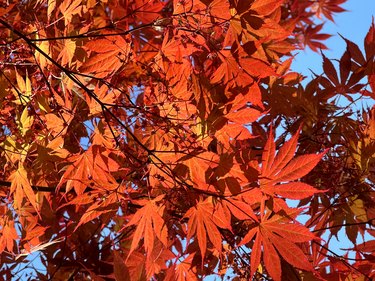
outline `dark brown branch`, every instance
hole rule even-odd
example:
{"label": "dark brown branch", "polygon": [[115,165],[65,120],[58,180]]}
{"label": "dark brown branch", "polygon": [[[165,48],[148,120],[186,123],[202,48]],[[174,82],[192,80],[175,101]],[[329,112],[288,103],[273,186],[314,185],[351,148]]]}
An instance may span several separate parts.
{"label": "dark brown branch", "polygon": [[[359,273],[368,280],[372,280],[369,276],[364,273],[359,269],[352,265],[348,262],[347,263],[348,258],[344,258],[327,247],[321,244],[316,241],[313,240],[312,242],[318,245],[324,249],[329,252],[335,257],[339,259],[349,268],[353,269],[353,270],[358,272]],[[326,256],[328,256],[327,254]]]}
{"label": "dark brown branch", "polygon": [[[151,162],[161,170],[165,169],[168,171],[163,171],[166,173],[179,184],[189,189],[193,189],[193,186],[188,184],[175,175],[172,169],[167,165],[151,150],[143,144],[125,124],[111,111],[105,105],[98,97],[95,93],[86,86],[68,69],[64,67],[52,58],[45,52],[35,44],[32,40],[16,29],[10,24],[1,18],[0,19],[0,23],[5,27],[17,35],[21,38],[30,46],[36,50],[47,59],[55,66],[66,74],[67,77],[77,85],[83,89],[87,94],[101,106],[103,110],[121,126],[129,135],[149,156],[153,156],[156,160]],[[138,161],[138,157],[132,155],[133,158]]]}
{"label": "dark brown branch", "polygon": [[[40,42],[45,41],[62,40],[71,39],[96,38],[116,36],[122,36],[130,34],[135,31],[148,27],[152,26],[155,24],[153,23],[148,23],[150,24],[146,24],[139,26],[135,27],[132,29],[127,30],[119,32],[104,34],[89,34],[91,33],[99,31],[97,30],[93,31],[89,31],[81,34],[66,36],[62,36],[45,38],[41,38],[35,39],[29,38],[27,39],[31,42]],[[13,43],[21,39],[24,39],[24,37],[17,34],[19,37],[12,40],[4,44],[0,44],[0,46],[5,46],[9,44]]]}
{"label": "dark brown branch", "polygon": [[[31,186],[34,191],[41,192],[48,192],[55,193],[56,191],[56,187],[54,186],[50,187],[46,186],[42,186],[32,185]],[[11,186],[12,183],[8,181],[4,181],[0,180],[0,186],[12,187]],[[65,192],[65,188],[63,187],[59,189],[59,192]]]}
{"label": "dark brown branch", "polygon": [[375,218],[372,218],[368,220],[363,222],[351,223],[342,224],[338,225],[334,225],[329,227],[322,228],[311,231],[314,232],[318,232],[323,230],[327,230],[329,229],[343,227],[350,226],[361,225],[365,225],[367,224],[372,225],[372,222],[375,221]]}

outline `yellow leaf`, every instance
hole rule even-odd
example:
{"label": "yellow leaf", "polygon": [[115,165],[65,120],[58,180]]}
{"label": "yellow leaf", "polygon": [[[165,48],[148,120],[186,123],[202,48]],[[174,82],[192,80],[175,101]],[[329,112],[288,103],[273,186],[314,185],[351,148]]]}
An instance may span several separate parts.
{"label": "yellow leaf", "polygon": [[45,112],[48,113],[52,112],[51,111],[51,109],[48,103],[48,98],[44,95],[40,95],[38,96],[37,97],[36,102],[39,108],[40,109]]}
{"label": "yellow leaf", "polygon": [[258,272],[261,274],[263,274],[263,269],[262,264],[259,264],[257,271]]}
{"label": "yellow leaf", "polygon": [[56,6],[56,0],[48,0],[48,6],[47,11],[48,19],[50,19],[51,15],[51,14],[55,8]]}
{"label": "yellow leaf", "polygon": [[22,143],[17,142],[17,138],[14,136],[7,136],[5,140],[0,144],[0,147],[3,148],[5,157],[6,157],[7,161],[14,164],[18,161],[24,161],[26,157],[30,144],[26,143]]}
{"label": "yellow leaf", "polygon": [[71,21],[72,17],[76,14],[80,14],[83,7],[81,4],[82,0],[74,0],[76,1],[69,0],[65,0],[64,2],[60,4],[60,10],[64,17],[66,27]]}
{"label": "yellow leaf", "polygon": [[351,210],[356,217],[357,220],[364,221],[368,221],[367,214],[364,204],[363,200],[357,198],[357,196],[353,196],[349,206]]}
{"label": "yellow leaf", "polygon": [[28,115],[28,111],[27,107],[25,107],[20,118],[20,123],[21,127],[20,129],[23,136],[24,136],[31,127],[33,123],[34,119],[34,117]]}
{"label": "yellow leaf", "polygon": [[[36,59],[39,60],[39,63],[42,69],[48,64],[49,60],[47,60],[45,56],[40,53],[41,52],[36,51]],[[42,41],[39,46],[39,47],[42,51],[48,55],[50,54],[49,47],[49,42],[47,41]]]}
{"label": "yellow leaf", "polygon": [[[46,57],[37,50],[35,52],[35,57],[41,68],[42,69],[44,69],[50,62]],[[39,49],[45,53],[46,55],[50,56],[50,49],[49,42],[47,41],[41,41],[38,45]],[[37,35],[36,39],[42,38],[46,38],[47,37],[45,32],[44,30],[40,30],[37,34]]]}
{"label": "yellow leaf", "polygon": [[13,93],[16,98],[15,103],[17,104],[21,104],[28,103],[31,99],[32,90],[30,78],[29,80],[28,76],[26,72],[26,76],[25,80],[22,78],[20,74],[16,71],[16,77],[18,89],[13,89]]}
{"label": "yellow leaf", "polygon": [[64,141],[63,137],[59,136],[49,142],[47,146],[48,149],[52,149],[52,151],[50,153],[51,155],[56,156],[62,158],[67,158],[69,154],[68,150],[64,149]]}

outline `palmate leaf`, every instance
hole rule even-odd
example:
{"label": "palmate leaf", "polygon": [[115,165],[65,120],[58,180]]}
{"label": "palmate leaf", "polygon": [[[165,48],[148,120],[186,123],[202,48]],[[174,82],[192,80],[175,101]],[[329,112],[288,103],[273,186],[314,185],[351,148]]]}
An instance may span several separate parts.
{"label": "palmate leaf", "polygon": [[32,92],[32,84],[27,72],[26,73],[25,81],[22,76],[16,71],[15,73],[16,75],[17,87],[18,85],[17,89],[13,88],[13,94],[16,98],[15,103],[18,104],[26,104],[31,100]]}
{"label": "palmate leaf", "polygon": [[152,200],[146,200],[138,202],[138,203],[143,205],[131,218],[126,227],[127,228],[131,226],[136,225],[136,229],[133,235],[133,238],[128,257],[137,248],[139,243],[142,238],[144,239],[144,247],[148,255],[152,254],[153,247],[154,249],[155,236],[161,241],[166,248],[167,246],[167,235],[168,235],[166,226],[162,217],[165,206],[158,206],[157,203],[163,199],[164,195],[161,195],[156,198]]}
{"label": "palmate leaf", "polygon": [[[364,113],[357,120],[334,105],[338,94],[359,92],[373,98],[365,78],[374,90],[374,26],[365,39],[365,53],[352,42],[347,41],[347,49],[337,65],[323,56],[324,74],[305,87],[301,86],[302,76],[289,71],[298,40],[318,51],[322,46],[320,42],[328,36],[321,25],[314,24],[314,15],[338,13],[343,0],[121,0],[34,0],[0,5],[1,44],[0,79],[0,253],[4,278],[8,280],[17,272],[36,275],[17,279],[60,280],[161,280],[170,281],[201,280],[210,275],[237,275],[237,279],[308,280],[364,279],[365,274],[373,276],[374,243],[358,245],[357,233],[375,235],[369,226],[374,213],[372,199],[374,131]],[[344,260],[332,257],[331,253],[311,241],[316,239],[308,229],[334,236],[342,227],[358,251],[353,267],[363,271],[363,275],[344,264]],[[274,140],[273,133],[267,138],[266,131],[273,123],[286,134],[292,134],[299,119],[306,122],[304,138],[299,141],[296,133],[286,142]],[[26,263],[21,249],[29,251],[42,250],[43,269]],[[317,154],[322,144],[333,147],[333,153],[324,158],[325,163],[314,169],[323,154]],[[308,184],[315,181],[324,188],[333,187],[327,195],[316,194],[324,191]],[[287,199],[300,200],[299,205],[307,205],[306,209],[289,207]],[[310,217],[304,226],[295,221],[301,212]],[[56,241],[63,236],[64,244],[39,244],[43,241]]]}
{"label": "palmate leaf", "polygon": [[340,7],[346,0],[321,0],[316,2],[316,13],[319,18],[322,13],[327,19],[328,19],[333,22],[334,22],[333,15],[335,13],[345,12],[346,11],[344,8]]}
{"label": "palmate leaf", "polygon": [[64,66],[68,64],[70,66],[73,59],[76,48],[76,42],[68,39],[69,40],[64,40],[62,44],[63,44],[63,47],[58,57],[58,59],[61,59],[61,64]]}
{"label": "palmate leaf", "polygon": [[289,182],[297,180],[308,174],[317,164],[326,152],[318,154],[311,154],[298,156],[293,159],[294,154],[297,147],[298,136],[298,132],[288,141],[281,147],[276,156],[275,155],[275,143],[273,137],[273,133],[271,128],[268,140],[265,146],[262,156],[262,165],[260,179],[260,187],[263,192],[270,195],[276,194],[288,199],[304,199],[316,193],[324,192],[313,187],[305,183],[297,182],[287,183]]}
{"label": "palmate leaf", "polygon": [[198,280],[195,273],[192,268],[192,263],[194,256],[194,254],[191,254],[185,259],[181,262],[175,266],[176,276],[176,278],[174,275],[172,279],[170,280],[187,281],[194,281]]}
{"label": "palmate leaf", "polygon": [[221,212],[215,212],[215,208],[212,201],[212,197],[210,197],[205,200],[200,202],[195,206],[191,208],[186,212],[185,217],[189,218],[188,225],[188,230],[187,237],[188,241],[193,237],[197,238],[202,258],[202,262],[205,257],[207,246],[207,235],[211,242],[218,251],[221,251],[222,245],[222,239],[218,227],[225,228],[230,228],[230,224],[223,221],[223,217],[219,216]]}
{"label": "palmate leaf", "polygon": [[63,14],[65,22],[65,25],[69,25],[68,24],[71,20],[73,16],[80,13],[83,7],[81,6],[82,0],[75,0],[73,1],[69,0],[65,0],[60,4],[59,8],[61,13]]}
{"label": "palmate leaf", "polygon": [[89,53],[89,58],[80,68],[82,72],[87,73],[94,74],[96,77],[101,78],[105,77],[115,72],[128,61],[131,49],[130,44],[130,39],[127,41],[123,38],[119,36],[114,37],[116,38],[110,37],[107,39],[99,39],[88,42],[83,48]]}
{"label": "palmate leaf", "polygon": [[[263,245],[263,262],[268,272],[274,280],[281,280],[281,267],[280,256],[290,264],[298,268],[308,271],[312,271],[312,266],[307,257],[303,252],[301,248],[297,243],[308,242],[318,238],[305,227],[294,222],[287,222],[291,220],[283,216],[277,215],[272,216],[272,212],[268,210],[262,217],[262,219],[258,226],[251,229],[245,236],[239,245],[239,246],[244,245],[256,238],[252,247],[251,262],[251,276],[253,276],[261,260],[262,247]],[[289,215],[292,217],[296,215],[292,212],[301,212],[297,209],[289,209]]]}
{"label": "palmate leaf", "polygon": [[319,24],[315,26],[308,26],[304,32],[303,42],[302,42],[304,46],[308,46],[312,50],[317,53],[319,50],[323,50],[327,49],[326,45],[320,42],[331,37],[333,35],[323,33],[319,33],[322,29],[323,28],[323,24]]}
{"label": "palmate leaf", "polygon": [[20,163],[18,168],[10,177],[11,183],[12,181],[11,188],[11,193],[14,193],[14,203],[15,205],[19,210],[22,206],[23,198],[26,196],[27,199],[37,212],[38,212],[39,208],[36,198],[35,194],[28,179],[27,171],[26,170],[23,165],[23,164]]}
{"label": "palmate leaf", "polygon": [[108,156],[109,151],[105,148],[99,145],[91,145],[88,150],[81,154],[70,157],[71,164],[67,166],[67,167],[57,186],[58,191],[66,182],[66,192],[67,192],[74,188],[75,192],[79,195],[83,194],[87,187],[92,182],[103,183],[107,183],[107,187],[109,190],[108,186],[116,185],[116,181],[110,173],[117,171],[119,167],[118,163]]}
{"label": "palmate leaf", "polygon": [[[286,206],[280,205],[283,215],[275,214],[270,210],[267,209],[263,215],[264,201],[261,202],[261,219],[259,224],[251,229],[244,237],[239,246],[243,245],[251,241],[255,238],[252,248],[251,263],[251,276],[253,276],[261,260],[261,250],[263,245],[263,262],[268,272],[274,280],[281,280],[281,265],[280,256],[287,262],[293,266],[308,271],[312,271],[312,267],[307,258],[297,243],[301,243],[308,242],[316,238],[307,228],[293,221],[296,216],[301,210],[297,209],[293,209]],[[302,182],[291,182],[299,179],[311,171],[321,159],[325,152],[315,155],[304,155],[293,158],[298,144],[298,132],[280,148],[277,154],[272,127],[262,155],[262,164],[260,178],[260,189],[265,195],[270,197],[279,196],[291,199],[304,199],[322,191]],[[275,198],[275,203],[281,199]],[[274,204],[273,211],[277,211]]]}
{"label": "palmate leaf", "polygon": [[14,223],[14,221],[7,221],[9,222],[1,227],[3,227],[1,233],[2,234],[0,237],[0,251],[3,252],[6,248],[9,252],[13,252],[14,241],[16,241],[19,237],[16,230]]}
{"label": "palmate leaf", "polygon": [[271,76],[275,74],[274,70],[265,62],[261,60],[252,58],[242,57],[237,60],[231,55],[233,54],[228,54],[228,57],[223,58],[222,63],[217,70],[213,73],[211,81],[214,84],[220,82],[231,85],[237,85],[243,87],[247,86],[248,84],[252,82],[252,78],[262,78]]}
{"label": "palmate leaf", "polygon": [[66,205],[78,204],[76,205],[84,204],[90,204],[90,206],[85,212],[80,219],[75,229],[76,230],[82,225],[99,217],[104,214],[111,212],[115,213],[116,209],[116,204],[118,201],[118,197],[116,193],[109,193],[111,194],[94,203],[92,203],[94,199],[93,196],[87,195],[85,194],[81,196],[74,198],[75,202],[68,202]]}

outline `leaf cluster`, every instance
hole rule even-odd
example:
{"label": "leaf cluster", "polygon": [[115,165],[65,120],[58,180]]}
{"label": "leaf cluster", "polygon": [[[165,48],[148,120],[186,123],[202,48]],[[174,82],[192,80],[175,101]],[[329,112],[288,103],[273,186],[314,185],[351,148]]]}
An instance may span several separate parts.
{"label": "leaf cluster", "polygon": [[[322,53],[323,73],[304,83],[304,77],[290,69],[293,50],[308,47],[315,51],[327,49],[323,41],[331,36],[320,32],[324,26],[315,22],[320,17],[333,21],[333,14],[343,12],[343,0],[228,0],[100,0],[28,0],[4,2],[0,8],[0,228],[0,274],[4,279],[43,280],[198,280],[213,274],[223,278],[228,275],[237,280],[370,280],[375,277],[374,255],[375,108],[354,109],[361,102],[373,105],[375,86],[375,27],[373,22],[364,41],[364,50],[345,37],[346,50],[339,60],[331,60]],[[331,242],[342,229],[354,246],[342,250],[346,253],[339,256]],[[348,105],[343,106],[339,99],[346,99]]]}

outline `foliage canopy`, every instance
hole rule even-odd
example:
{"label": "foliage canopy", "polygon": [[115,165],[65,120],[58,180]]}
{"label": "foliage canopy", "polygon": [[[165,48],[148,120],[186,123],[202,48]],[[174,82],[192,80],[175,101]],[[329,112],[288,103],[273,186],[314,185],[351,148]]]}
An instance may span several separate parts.
{"label": "foliage canopy", "polygon": [[[321,33],[324,24],[317,24],[316,18],[321,17],[333,21],[333,14],[345,11],[341,6],[345,0],[66,0],[1,1],[0,14],[0,239],[1,276],[5,281],[15,276],[24,280],[200,280],[209,275],[231,276],[236,280],[368,280],[375,277],[375,239],[375,202],[375,108],[365,108],[352,112],[357,101],[367,99],[373,103],[375,87],[375,28],[373,22],[364,41],[364,51],[345,37],[347,49],[338,61],[322,56],[324,73],[307,82],[302,75],[290,70],[294,51],[306,47],[318,52],[327,48],[322,42],[331,35]],[[342,229],[353,244],[340,257],[329,242]],[[339,104],[339,98],[348,100],[346,106]],[[40,260],[38,267],[33,260],[36,254]]]}

